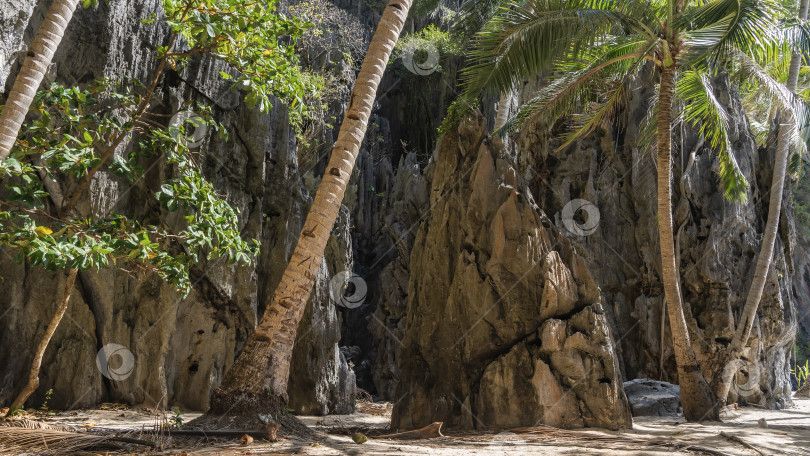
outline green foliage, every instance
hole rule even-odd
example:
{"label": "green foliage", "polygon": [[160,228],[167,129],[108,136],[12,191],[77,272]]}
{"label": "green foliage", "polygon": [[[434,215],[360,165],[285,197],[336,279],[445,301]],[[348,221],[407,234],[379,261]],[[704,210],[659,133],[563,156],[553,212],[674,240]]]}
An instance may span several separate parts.
{"label": "green foliage", "polygon": [[[115,84],[100,81],[85,88],[68,88],[56,84],[38,94],[32,107],[33,122],[25,127],[9,158],[0,164],[0,174],[6,189],[0,205],[0,244],[14,251],[16,260],[53,271],[61,269],[100,269],[111,265],[127,270],[152,271],[187,294],[190,290],[190,266],[225,256],[232,262],[249,263],[258,252],[258,241],[240,239],[238,214],[216,191],[200,170],[185,138],[185,126],[218,130],[223,137],[227,133],[213,120],[209,107],[197,106],[196,115],[178,127],[166,128],[147,111],[161,73],[168,68],[179,70],[194,56],[206,55],[229,64],[233,70],[220,75],[245,93],[245,101],[263,111],[271,109],[271,97],[276,97],[288,106],[291,124],[299,131],[310,111],[308,107],[317,98],[322,79],[301,69],[295,49],[297,41],[312,24],[277,12],[275,0],[257,2],[250,0],[164,0],[165,22],[171,30],[167,45],[158,47],[155,57],[160,61],[149,85],[133,80]],[[74,209],[96,172],[105,167],[134,186],[141,185],[145,173],[142,163],[165,159],[169,174],[151,190],[165,213],[180,212],[171,225],[161,218],[141,220],[117,212],[82,214]],[[128,137],[132,139],[123,154],[115,153]],[[95,6],[97,0],[89,0],[84,6]]]}
{"label": "green foliage", "polygon": [[48,403],[50,400],[53,394],[53,389],[48,389],[45,394],[45,398],[40,408],[40,410],[44,412],[48,412],[49,408],[48,407]]}
{"label": "green foliage", "polygon": [[[529,0],[525,6],[486,0],[481,9],[462,8],[462,24],[458,25],[459,34],[470,33],[471,28],[480,28],[468,54],[470,64],[462,73],[466,96],[504,92],[525,80],[543,75],[547,80],[535,97],[524,105],[499,133],[505,134],[531,123],[550,130],[564,120],[571,128],[561,149],[597,127],[607,127],[621,121],[620,114],[628,99],[629,84],[636,82],[642,69],[651,66],[656,72],[671,67],[676,75],[675,99],[683,108],[682,118],[694,126],[716,150],[720,159],[720,177],[725,195],[732,200],[745,199],[747,182],[736,161],[728,137],[728,117],[710,82],[721,72],[733,73],[777,97],[780,105],[789,106],[800,118],[803,107],[749,63],[771,61],[791,46],[799,47],[799,32],[788,33],[789,21],[781,20],[785,12],[777,0],[715,0],[703,2],[664,2],[592,0]],[[656,126],[650,120],[657,112],[653,109],[642,124]],[[486,26],[480,24],[491,16]]]}
{"label": "green foliage", "polygon": [[795,369],[791,369],[791,373],[796,377],[798,386],[800,388],[806,383],[810,380],[810,360],[805,359],[804,365],[797,365]]}
{"label": "green foliage", "polygon": [[[393,62],[396,58],[400,58],[406,53],[413,53],[413,59],[417,62],[424,62],[428,57],[429,49],[434,48],[439,52],[439,57],[463,55],[463,46],[455,37],[448,32],[444,31],[432,24],[414,33],[403,36],[398,40],[393,53],[393,58],[389,60],[389,64]],[[437,71],[441,71],[441,67],[437,67]]]}
{"label": "green foliage", "polygon": [[[360,64],[367,48],[367,40],[363,26],[355,16],[336,6],[327,0],[292,0],[289,5],[289,13],[315,25],[306,29],[299,40],[301,46],[305,55],[304,59],[306,63],[309,52],[317,53],[318,56],[331,52],[341,52],[347,63],[359,70]],[[350,86],[345,88],[350,91]]]}
{"label": "green foliage", "polygon": [[677,83],[675,91],[679,98],[683,100],[688,100],[684,107],[683,120],[693,125],[708,142],[713,149],[717,151],[720,157],[720,175],[726,195],[729,200],[736,200],[745,201],[748,185],[747,179],[743,175],[732,152],[732,148],[728,137],[729,117],[725,109],[715,96],[712,84],[707,73],[690,70],[682,73]]}
{"label": "green foliage", "polygon": [[182,426],[184,420],[181,415],[185,414],[176,406],[171,408],[172,415],[168,419],[168,427],[171,429],[180,429]]}
{"label": "green foliage", "polygon": [[439,134],[443,134],[457,127],[463,118],[471,112],[474,108],[478,106],[479,101],[475,99],[470,100],[463,97],[459,97],[451,103],[447,110],[446,115],[438,129]]}
{"label": "green foliage", "polygon": [[[186,227],[175,235],[165,226],[145,224],[120,214],[99,217],[90,215],[73,218],[55,216],[48,209],[49,194],[43,184],[42,175],[59,182],[68,176],[83,178],[101,161],[95,151],[98,144],[132,128],[133,122],[122,123],[98,107],[94,96],[107,85],[97,84],[86,90],[66,88],[54,83],[51,89],[38,94],[32,107],[38,118],[24,130],[8,159],[0,164],[0,174],[9,190],[7,199],[0,201],[0,244],[16,250],[15,260],[54,271],[66,268],[99,269],[112,265],[123,267],[123,262],[154,272],[186,293],[190,290],[189,265],[200,262],[199,253],[205,250],[208,260],[226,255],[233,261],[249,263],[258,251],[258,242],[244,242],[239,235],[237,213],[214,190],[194,163],[183,136],[160,128],[151,128],[127,156],[116,158],[109,168],[134,185],[143,175],[138,158],[162,155],[176,168],[176,177],[167,180],[156,193],[156,197],[167,211],[184,211]],[[135,106],[136,100],[133,94],[118,94],[114,97],[123,106]],[[210,118],[206,109],[199,112],[210,127],[218,127]]]}
{"label": "green foliage", "polygon": [[235,69],[235,74],[221,72],[222,77],[233,82],[234,87],[246,92],[245,100],[252,106],[256,106],[265,113],[272,108],[271,97],[277,97],[289,107],[290,119],[294,127],[299,130],[308,113],[308,105],[316,98],[323,84],[322,77],[303,71],[299,65],[295,47],[297,41],[312,23],[277,13],[275,0],[260,2],[252,0],[162,0],[166,16],[164,20],[174,31],[185,39],[188,50],[180,51],[171,46],[158,48],[158,58],[168,57],[168,63],[174,68],[187,62],[190,56],[200,53],[208,55],[225,62]]}
{"label": "green foliage", "polygon": [[[793,193],[793,208],[797,229],[799,232],[799,238],[805,243],[810,241],[810,173],[810,167],[805,163],[805,168],[801,174]],[[810,359],[810,347],[808,347],[806,356]]]}

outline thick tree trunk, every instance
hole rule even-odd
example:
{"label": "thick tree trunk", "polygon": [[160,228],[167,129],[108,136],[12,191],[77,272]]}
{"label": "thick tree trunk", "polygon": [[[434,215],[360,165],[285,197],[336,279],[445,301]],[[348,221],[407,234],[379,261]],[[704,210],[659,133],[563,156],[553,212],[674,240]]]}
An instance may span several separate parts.
{"label": "thick tree trunk", "polygon": [[69,301],[76,277],[77,273],[77,269],[71,269],[68,274],[64,288],[62,298],[37,347],[29,373],[28,381],[11,405],[9,410],[11,412],[22,408],[25,402],[36,389],[39,385],[39,374],[44,354],[55,331],[62,319],[68,307]]}
{"label": "thick tree trunk", "polygon": [[27,113],[57,48],[71,19],[79,0],[54,0],[37,34],[0,115],[0,160],[5,160],[9,154]]}
{"label": "thick tree trunk", "polygon": [[221,414],[252,412],[266,408],[273,409],[287,404],[287,385],[291,356],[297,328],[314,285],[317,270],[322,261],[325,247],[336,219],[359,149],[364,137],[379,83],[408,15],[412,0],[390,0],[371,42],[355,84],[347,111],[334,149],[295,249],[278,287],[257,328],[213,395],[210,413]]}
{"label": "thick tree trunk", "polygon": [[671,144],[671,111],[674,88],[675,70],[673,66],[665,66],[661,71],[659,94],[657,136],[658,160],[658,219],[662,267],[662,276],[678,372],[679,383],[681,391],[681,402],[687,421],[719,420],[719,411],[711,389],[702,374],[690,342],[690,338],[684,314],[679,286],[678,267],[675,262],[673,223],[672,215]]}
{"label": "thick tree trunk", "polygon": [[[725,367],[736,364],[748,342],[755,317],[760,302],[771,265],[779,224],[783,195],[784,184],[790,152],[790,142],[791,132],[795,127],[793,118],[788,112],[780,111],[778,118],[782,123],[779,127],[772,180],[770,191],[768,217],[763,235],[762,243],[750,289],[733,337],[721,364],[717,368],[713,380],[713,388],[720,404],[725,405],[736,371]],[[802,56],[796,52],[792,54],[786,87],[790,92],[795,92],[797,86]],[[809,0],[802,0],[799,12],[799,19],[807,19]]]}

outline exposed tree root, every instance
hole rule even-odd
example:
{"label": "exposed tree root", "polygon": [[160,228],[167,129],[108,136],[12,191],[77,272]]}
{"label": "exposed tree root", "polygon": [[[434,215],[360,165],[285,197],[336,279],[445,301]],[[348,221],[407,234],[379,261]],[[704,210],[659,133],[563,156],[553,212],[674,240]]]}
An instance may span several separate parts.
{"label": "exposed tree root", "polygon": [[217,391],[213,395],[210,409],[203,415],[189,422],[183,429],[209,432],[213,430],[224,431],[239,431],[243,434],[250,432],[259,432],[258,436],[265,439],[266,425],[277,425],[278,434],[310,438],[314,437],[315,433],[300,420],[288,411],[283,398],[267,395],[224,393]]}

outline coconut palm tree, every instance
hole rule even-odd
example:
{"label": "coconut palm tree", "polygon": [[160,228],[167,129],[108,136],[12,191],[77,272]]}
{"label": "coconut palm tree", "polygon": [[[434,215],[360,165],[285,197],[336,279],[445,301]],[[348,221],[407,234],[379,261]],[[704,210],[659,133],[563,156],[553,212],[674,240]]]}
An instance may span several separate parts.
{"label": "coconut palm tree", "polygon": [[413,0],[390,0],[375,32],[355,83],[342,125],[329,162],[291,258],[279,284],[255,331],[213,395],[210,412],[216,414],[250,412],[261,406],[271,410],[287,404],[287,386],[291,356],[297,328],[314,285],[317,270],[322,261],[325,247],[336,219],[364,136],[375,99],[378,85],[407,18]]}
{"label": "coconut palm tree", "polygon": [[43,79],[49,65],[77,6],[79,0],[54,0],[40,28],[37,33],[22,67],[15,81],[4,107],[0,113],[0,160],[6,160],[16,140],[20,129],[31,104]]}
{"label": "coconut palm tree", "polygon": [[[565,148],[581,136],[612,121],[627,99],[630,83],[643,69],[651,69],[657,79],[657,100],[647,120],[656,136],[658,172],[658,225],[664,291],[670,323],[685,417],[691,421],[719,419],[718,404],[697,362],[685,319],[675,258],[672,213],[672,152],[673,100],[680,100],[684,106],[679,118],[693,125],[719,155],[720,178],[726,197],[732,200],[745,200],[748,184],[734,158],[728,136],[728,115],[713,93],[712,80],[718,71],[745,57],[756,63],[775,54],[777,37],[770,21],[781,7],[774,0],[720,0],[693,2],[686,0],[531,0],[526,8],[513,5],[499,13],[484,33],[478,34],[470,55],[471,63],[464,74],[467,94],[475,95],[508,90],[521,80],[543,73],[551,75],[546,86],[500,129],[503,134],[530,123],[551,126],[559,119],[574,113],[576,125],[561,147]],[[747,65],[753,76],[771,82],[767,75],[755,72],[757,65]],[[763,84],[765,89],[778,90],[778,85]]]}
{"label": "coconut palm tree", "polygon": [[[751,284],[742,313],[736,327],[734,336],[728,348],[720,370],[716,374],[712,385],[719,401],[725,404],[735,369],[726,369],[725,366],[734,366],[748,342],[757,309],[761,300],[764,287],[772,262],[775,241],[778,229],[782,203],[783,190],[791,148],[798,143],[792,139],[796,136],[797,122],[795,113],[781,108],[777,118],[782,122],[778,133],[773,174],[769,198],[768,217],[765,228],[760,252]],[[796,91],[801,67],[802,55],[795,49],[791,56],[785,89],[789,92],[788,97]],[[801,0],[797,18],[802,22],[807,19],[809,0]]]}

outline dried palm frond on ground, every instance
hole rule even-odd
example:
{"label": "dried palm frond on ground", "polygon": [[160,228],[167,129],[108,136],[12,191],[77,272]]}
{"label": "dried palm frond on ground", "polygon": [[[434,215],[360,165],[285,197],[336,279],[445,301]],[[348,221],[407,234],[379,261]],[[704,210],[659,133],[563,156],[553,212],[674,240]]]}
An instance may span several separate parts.
{"label": "dried palm frond on ground", "polygon": [[[665,447],[674,450],[683,450],[706,454],[713,456],[729,456],[725,453],[714,449],[694,445],[686,442],[678,442],[674,440],[652,439],[619,435],[614,436],[606,435],[599,435],[586,431],[568,430],[542,425],[537,426],[509,429],[508,434],[519,435],[524,442],[536,442],[551,443],[561,446],[581,445],[585,444],[590,448],[619,450],[636,450]],[[459,437],[464,440],[483,441],[493,440],[493,435],[484,436],[466,433],[453,435],[452,437]]]}
{"label": "dried palm frond on ground", "polygon": [[25,429],[44,429],[48,430],[71,431],[68,427],[64,426],[47,424],[43,422],[29,419],[17,419],[13,420],[7,420],[2,422],[1,426],[24,428]]}
{"label": "dried palm frond on ground", "polygon": [[389,415],[392,411],[394,405],[389,402],[373,402],[361,401],[359,399],[355,406],[356,411],[360,413],[366,413],[371,415],[380,416]]}
{"label": "dried palm frond on ground", "polygon": [[66,454],[82,450],[92,449],[128,449],[122,444],[127,444],[154,447],[154,443],[145,440],[108,435],[101,435],[84,432],[72,432],[42,423],[29,420],[15,420],[4,423],[0,428],[0,454],[7,454],[7,452],[33,454]]}

